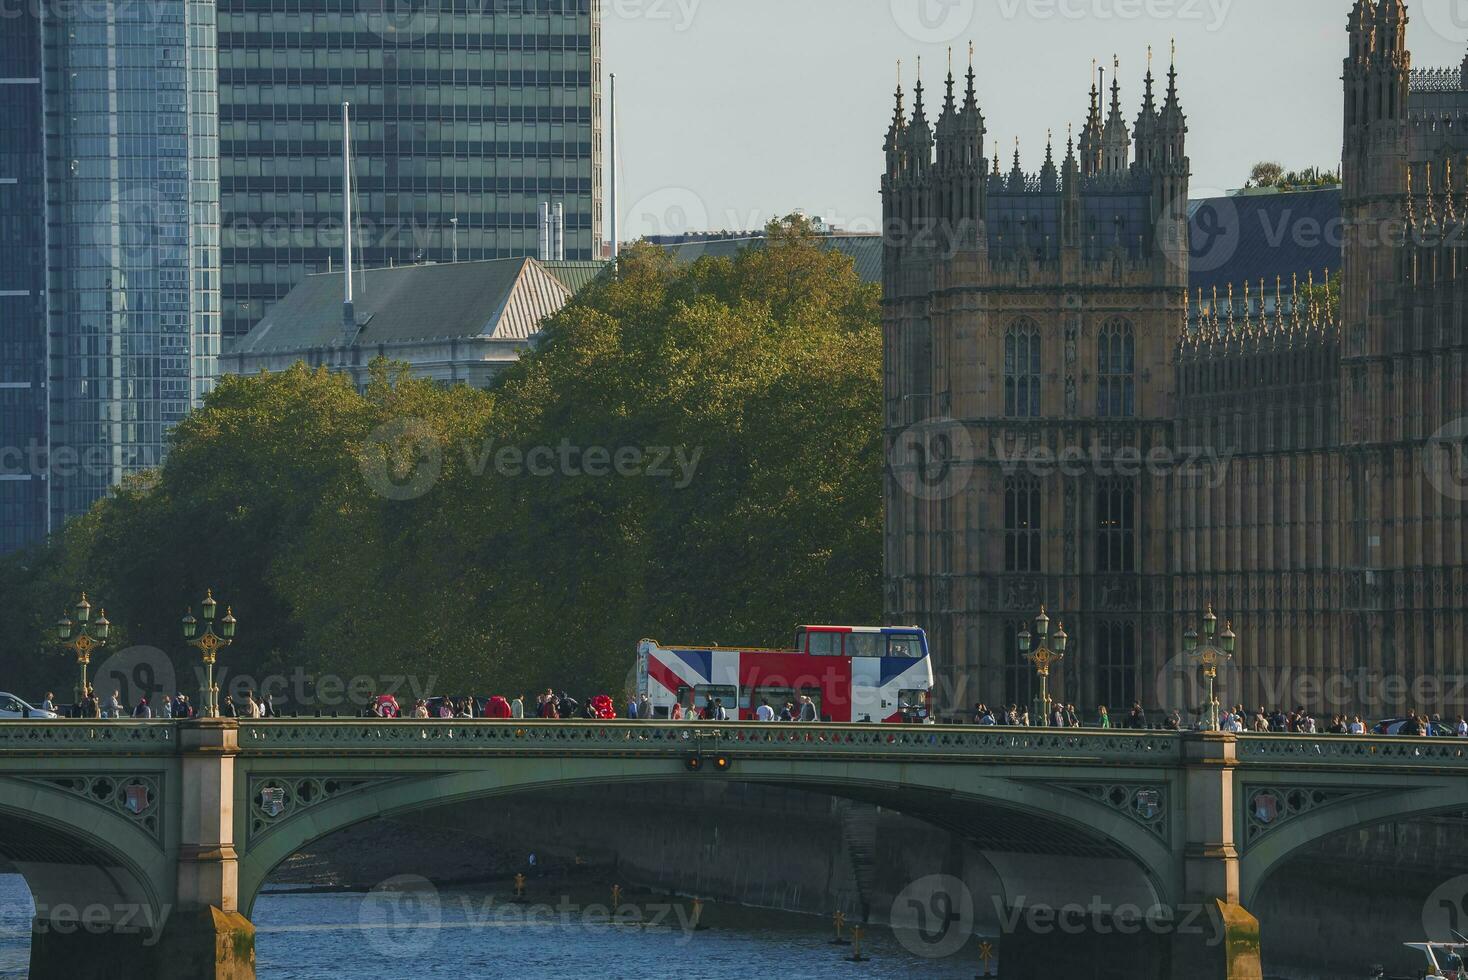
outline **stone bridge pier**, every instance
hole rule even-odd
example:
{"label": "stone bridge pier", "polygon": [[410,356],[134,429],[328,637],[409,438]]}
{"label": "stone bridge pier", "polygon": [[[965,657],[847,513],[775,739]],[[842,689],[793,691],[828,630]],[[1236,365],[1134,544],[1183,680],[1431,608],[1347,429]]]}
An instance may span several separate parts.
{"label": "stone bridge pier", "polygon": [[[238,729],[234,721],[201,720],[177,724],[170,734],[176,754],[164,760],[164,768],[145,775],[127,773],[52,777],[47,781],[81,790],[95,803],[108,790],[106,802],[117,805],[163,844],[163,861],[152,861],[148,844],[131,839],[130,827],[107,827],[116,837],[93,846],[75,839],[107,826],[95,813],[82,815],[85,822],[60,833],[41,827],[26,828],[19,836],[42,845],[34,860],[15,860],[36,899],[29,976],[34,980],[101,980],[125,975],[173,980],[253,980],[254,970],[254,927],[239,911],[237,861],[234,843],[235,759],[238,753]],[[46,800],[36,799],[40,814],[47,812]]]}

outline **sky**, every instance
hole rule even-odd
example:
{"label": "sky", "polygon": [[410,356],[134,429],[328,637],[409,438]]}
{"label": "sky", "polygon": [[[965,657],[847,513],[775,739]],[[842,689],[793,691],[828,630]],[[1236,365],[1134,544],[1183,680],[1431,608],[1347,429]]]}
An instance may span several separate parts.
{"label": "sky", "polygon": [[[1290,169],[1339,165],[1342,127],[1341,69],[1347,46],[1346,22],[1353,0],[603,0],[603,72],[616,74],[621,240],[687,231],[754,228],[798,209],[847,230],[875,230],[880,222],[879,178],[885,166],[881,148],[892,113],[898,59],[909,94],[919,57],[932,106],[938,106],[950,46],[957,75],[966,70],[969,42],[973,43],[980,101],[992,143],[998,139],[1007,169],[1018,136],[1025,170],[1039,170],[1048,129],[1062,147],[1068,125],[1084,122],[1093,58],[1108,68],[1119,57],[1123,109],[1130,125],[1138,113],[1149,44],[1159,78],[1165,74],[1170,44],[1175,37],[1183,108],[1188,116],[1193,198],[1241,186],[1255,161],[1272,158]],[[1415,67],[1459,66],[1468,47],[1468,0],[1410,0],[1409,42]]]}

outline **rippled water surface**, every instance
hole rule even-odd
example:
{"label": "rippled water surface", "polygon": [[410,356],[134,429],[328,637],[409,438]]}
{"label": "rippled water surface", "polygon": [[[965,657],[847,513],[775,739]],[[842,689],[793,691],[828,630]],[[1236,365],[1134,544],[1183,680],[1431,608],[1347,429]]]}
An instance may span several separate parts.
{"label": "rippled water surface", "polygon": [[[881,929],[863,945],[871,960],[860,965],[843,961],[851,949],[832,945],[817,920],[791,916],[789,928],[741,925],[737,931],[717,925],[694,932],[684,927],[688,909],[652,907],[644,915],[663,919],[653,926],[639,924],[630,904],[614,924],[605,905],[560,903],[513,905],[479,889],[441,891],[262,895],[253,913],[257,931],[257,969],[260,980],[295,980],[358,977],[369,974],[396,977],[512,977],[533,980],[574,977],[615,980],[747,980],[751,977],[778,977],[782,980],[817,980],[845,976],[892,978],[920,976],[927,980],[972,980],[979,964],[972,948],[950,959],[930,960],[912,953],[890,932]],[[33,902],[21,877],[0,875],[0,978],[26,976]],[[119,977],[131,976],[120,963]]]}

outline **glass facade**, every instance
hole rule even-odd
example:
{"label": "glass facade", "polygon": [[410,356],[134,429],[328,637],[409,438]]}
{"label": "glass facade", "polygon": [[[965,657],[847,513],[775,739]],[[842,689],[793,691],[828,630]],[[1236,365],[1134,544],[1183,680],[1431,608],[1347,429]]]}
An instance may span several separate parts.
{"label": "glass facade", "polygon": [[39,540],[46,532],[46,346],[44,222],[45,218],[44,146],[42,140],[41,40],[38,20],[20,16],[0,29],[0,554]]}
{"label": "glass facade", "polygon": [[43,37],[47,217],[45,234],[48,274],[51,522],[53,526],[84,511],[126,475],[161,463],[169,431],[212,386],[217,373],[220,300],[215,20],[212,0],[158,0],[145,4],[78,4],[46,18]]}
{"label": "glass facade", "polygon": [[227,340],[244,334],[304,276],[340,265],[342,241],[341,102],[353,103],[354,239],[363,267],[537,255],[539,202],[561,202],[565,212],[565,258],[576,261],[600,257],[602,228],[600,0],[426,0],[397,6],[376,0],[219,0],[221,158],[224,229],[223,329]]}

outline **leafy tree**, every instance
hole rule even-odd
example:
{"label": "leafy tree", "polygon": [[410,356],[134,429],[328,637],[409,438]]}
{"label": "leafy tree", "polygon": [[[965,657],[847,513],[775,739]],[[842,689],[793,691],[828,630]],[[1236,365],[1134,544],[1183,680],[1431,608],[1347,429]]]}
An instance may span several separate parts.
{"label": "leafy tree", "polygon": [[639,637],[673,641],[784,644],[799,620],[876,621],[880,614],[881,393],[877,287],[862,283],[847,257],[825,250],[802,218],[770,226],[764,247],[683,267],[654,246],[637,247],[546,324],[542,342],[487,392],[411,379],[403,366],[378,362],[361,393],[345,377],[299,366],[285,372],[225,380],[174,432],[166,464],[118,489],[45,546],[0,562],[0,603],[16,614],[0,620],[0,667],[21,686],[70,690],[68,660],[42,656],[44,629],[82,587],[107,606],[121,641],[152,643],[173,655],[181,677],[192,677],[193,656],[176,636],[182,610],[211,587],[240,617],[239,640],[221,660],[230,674],[365,675],[375,687],[400,674],[436,691],[517,693],[539,687],[620,693]]}
{"label": "leafy tree", "polygon": [[1256,164],[1252,169],[1249,179],[1245,184],[1246,189],[1259,188],[1273,188],[1283,191],[1305,190],[1336,186],[1341,183],[1339,171],[1329,171],[1313,167],[1298,171],[1285,172],[1280,163],[1265,161]]}

